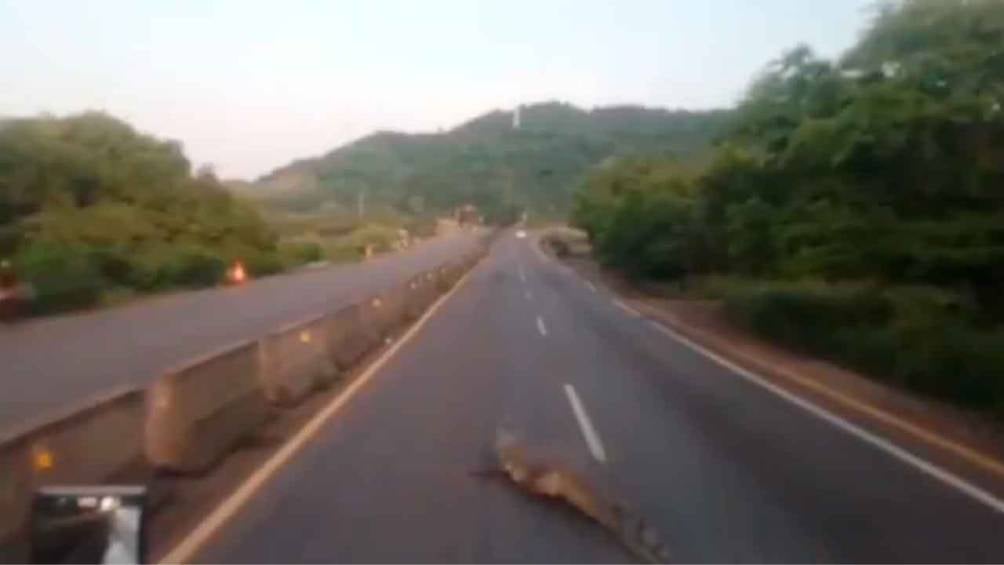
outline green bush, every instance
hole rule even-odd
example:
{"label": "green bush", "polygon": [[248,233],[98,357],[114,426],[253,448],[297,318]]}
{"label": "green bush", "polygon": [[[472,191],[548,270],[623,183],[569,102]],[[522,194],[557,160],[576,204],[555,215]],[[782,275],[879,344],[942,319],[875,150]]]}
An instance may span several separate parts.
{"label": "green bush", "polygon": [[391,249],[394,242],[398,240],[399,236],[397,229],[392,227],[379,224],[367,224],[352,232],[346,239],[352,244],[363,248],[367,245],[372,245],[377,252],[384,252]]}
{"label": "green bush", "polygon": [[283,271],[286,267],[279,253],[275,252],[256,252],[246,254],[242,259],[245,267],[250,274],[255,277],[260,277],[278,273]]}
{"label": "green bush", "polygon": [[975,408],[986,409],[1004,417],[1004,330],[980,327],[973,322],[973,309],[964,298],[943,290],[920,287],[894,287],[883,289],[866,286],[761,282],[729,285],[725,291],[726,309],[731,317],[755,332],[793,348],[817,354],[905,388]]}
{"label": "green bush", "polygon": [[168,287],[196,287],[211,286],[219,283],[223,278],[228,265],[222,258],[209,251],[196,247],[181,247],[172,251],[165,262],[159,267],[158,278],[159,286]]}
{"label": "green bush", "polygon": [[423,217],[419,218],[414,218],[406,222],[403,227],[407,230],[411,236],[416,237],[426,238],[434,236],[436,233],[436,219],[433,217]]}
{"label": "green bush", "polygon": [[95,305],[99,300],[106,283],[86,249],[48,245],[36,244],[23,249],[15,258],[15,267],[25,282],[31,284],[34,294],[30,309],[35,314],[58,312]]}
{"label": "green bush", "polygon": [[286,268],[289,268],[321,260],[323,256],[323,251],[318,243],[311,241],[289,241],[280,243],[278,252],[281,265]]}
{"label": "green bush", "polygon": [[137,267],[131,257],[123,250],[112,248],[95,248],[87,251],[88,259],[98,270],[103,278],[111,284],[122,286],[130,286],[134,279]]}
{"label": "green bush", "polygon": [[362,247],[344,238],[329,243],[324,246],[324,254],[327,259],[334,263],[359,261],[363,256],[363,252]]}
{"label": "green bush", "polygon": [[747,286],[735,286],[727,291],[726,308],[731,315],[756,331],[793,347],[820,354],[833,349],[833,331],[839,328],[863,328],[886,324],[894,312],[892,305],[882,292],[875,287],[852,285],[827,285],[823,283],[757,283]]}

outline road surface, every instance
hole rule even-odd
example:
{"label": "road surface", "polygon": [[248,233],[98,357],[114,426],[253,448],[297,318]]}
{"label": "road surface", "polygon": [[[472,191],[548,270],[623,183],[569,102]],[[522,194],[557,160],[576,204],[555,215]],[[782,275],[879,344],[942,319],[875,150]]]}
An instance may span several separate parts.
{"label": "road surface", "polygon": [[499,428],[507,429],[608,485],[656,527],[675,562],[953,562],[1004,561],[1004,514],[724,369],[614,302],[611,296],[533,251],[531,241],[505,236],[457,290],[344,407],[195,554],[195,560],[213,562],[611,562],[632,560],[612,539],[575,513],[528,498],[501,481],[470,476],[469,472],[482,467]]}
{"label": "road surface", "polygon": [[280,326],[331,310],[405,280],[419,271],[434,267],[476,247],[476,237],[467,232],[431,239],[405,252],[379,257],[365,263],[335,266],[266,278],[241,287],[207,289],[159,297],[116,308],[0,326],[0,435],[6,430],[19,428],[52,410],[123,384],[144,384],[164,370],[184,360],[243,339],[256,338]]}

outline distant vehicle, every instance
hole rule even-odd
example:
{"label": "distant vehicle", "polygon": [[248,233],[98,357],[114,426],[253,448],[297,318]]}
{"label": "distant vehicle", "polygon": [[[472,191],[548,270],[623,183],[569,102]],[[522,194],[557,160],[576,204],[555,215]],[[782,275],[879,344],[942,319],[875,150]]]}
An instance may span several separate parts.
{"label": "distant vehicle", "polygon": [[522,230],[518,230],[515,235],[516,235],[516,237],[521,239],[526,237],[527,235],[526,231]]}

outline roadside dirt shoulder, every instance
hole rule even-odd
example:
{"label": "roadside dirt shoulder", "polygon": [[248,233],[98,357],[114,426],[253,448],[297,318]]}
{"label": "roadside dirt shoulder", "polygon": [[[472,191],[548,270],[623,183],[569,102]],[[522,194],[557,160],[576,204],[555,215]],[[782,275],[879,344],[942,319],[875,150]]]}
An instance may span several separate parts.
{"label": "roadside dirt shoulder", "polygon": [[911,453],[959,475],[999,496],[1004,495],[1004,425],[984,415],[963,410],[936,400],[915,395],[822,360],[791,351],[759,338],[727,320],[721,303],[713,301],[670,299],[658,296],[601,267],[588,257],[576,256],[562,259],[583,277],[606,287],[644,315],[717,355],[785,390],[795,394],[854,424],[906,448]]}

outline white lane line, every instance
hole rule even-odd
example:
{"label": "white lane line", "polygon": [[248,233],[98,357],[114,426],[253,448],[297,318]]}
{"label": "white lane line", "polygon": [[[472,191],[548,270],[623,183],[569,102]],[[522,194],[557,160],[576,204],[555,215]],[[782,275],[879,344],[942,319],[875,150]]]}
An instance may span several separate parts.
{"label": "white lane line", "polygon": [[547,336],[547,330],[543,320],[541,316],[537,316],[536,321],[537,328],[541,336]]}
{"label": "white lane line", "polygon": [[572,385],[565,383],[564,389],[586,443],[592,456],[598,461],[602,463],[606,463],[606,454],[602,443],[581,401]]}
{"label": "white lane line", "polygon": [[370,382],[389,360],[395,356],[399,349],[411,340],[449,299],[463,287],[475,270],[471,269],[449,291],[438,299],[400,338],[359,374],[353,382],[318,413],[259,468],[255,471],[159,561],[163,564],[191,562],[196,555],[215,534],[222,527],[240,511],[243,506],[267,485],[268,481],[286,465],[360,390]]}
{"label": "white lane line", "polygon": [[525,298],[529,301],[533,301],[533,297],[531,292],[529,289],[525,289],[527,290],[524,290],[524,294]]}
{"label": "white lane line", "polygon": [[711,351],[663,324],[650,320],[651,326],[673,339],[682,343],[751,383],[755,384],[851,435],[926,474],[1000,513],[1004,514],[1004,502],[993,494],[917,456],[887,440],[844,419],[768,381],[764,378]]}
{"label": "white lane line", "polygon": [[586,281],[586,285],[589,290],[594,293],[596,293],[597,289],[595,285],[591,282],[590,281]]}
{"label": "white lane line", "polygon": [[521,281],[525,283],[526,281],[526,277],[524,269],[522,265],[518,265],[518,274]]}
{"label": "white lane line", "polygon": [[615,298],[613,302],[616,306],[630,315],[637,318],[641,318],[641,313],[637,311],[637,310],[626,304],[620,300]]}

